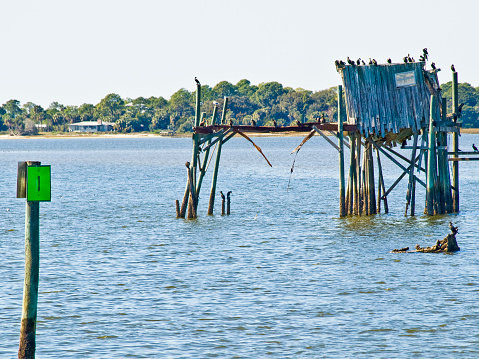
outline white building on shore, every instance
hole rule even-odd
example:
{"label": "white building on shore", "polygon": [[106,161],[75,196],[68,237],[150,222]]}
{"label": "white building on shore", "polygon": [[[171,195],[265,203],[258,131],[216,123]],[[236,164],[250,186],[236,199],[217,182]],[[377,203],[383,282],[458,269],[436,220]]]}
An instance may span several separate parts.
{"label": "white building on shore", "polygon": [[113,131],[113,129],[114,123],[107,122],[103,122],[100,120],[96,121],[86,121],[73,123],[69,125],[69,131],[72,132],[106,132]]}

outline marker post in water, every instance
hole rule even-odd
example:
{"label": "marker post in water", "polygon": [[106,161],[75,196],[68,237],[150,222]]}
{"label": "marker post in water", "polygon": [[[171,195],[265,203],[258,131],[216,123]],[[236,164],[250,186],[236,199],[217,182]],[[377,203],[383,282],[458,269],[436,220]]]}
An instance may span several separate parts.
{"label": "marker post in water", "polygon": [[17,183],[17,198],[26,198],[25,231],[25,273],[20,340],[18,358],[25,359],[35,358],[35,338],[37,310],[39,279],[39,201],[51,201],[51,166],[42,166],[40,162],[28,161],[28,162],[18,162]]}

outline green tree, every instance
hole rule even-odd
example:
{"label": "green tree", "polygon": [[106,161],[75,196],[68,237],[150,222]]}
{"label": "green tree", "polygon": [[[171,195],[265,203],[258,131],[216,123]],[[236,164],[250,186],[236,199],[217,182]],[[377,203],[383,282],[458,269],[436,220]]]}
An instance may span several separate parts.
{"label": "green tree", "polygon": [[125,111],[124,102],[118,94],[113,93],[108,95],[103,99],[95,107],[95,117],[104,121],[108,122],[112,122],[114,123],[118,121],[121,116]]}
{"label": "green tree", "polygon": [[234,85],[227,81],[222,81],[215,85],[212,90],[215,95],[216,98],[221,98],[228,97],[232,96],[236,94],[236,89]]}
{"label": "green tree", "polygon": [[270,82],[266,83],[259,83],[258,89],[255,93],[256,100],[261,107],[271,107],[278,102],[278,99],[284,92],[282,84],[275,82]]}

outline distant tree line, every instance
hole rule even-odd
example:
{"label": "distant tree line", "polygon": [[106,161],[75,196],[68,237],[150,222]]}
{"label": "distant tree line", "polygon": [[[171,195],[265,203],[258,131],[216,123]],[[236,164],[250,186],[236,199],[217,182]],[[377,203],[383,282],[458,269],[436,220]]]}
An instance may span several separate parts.
{"label": "distant tree line", "polygon": [[[182,88],[173,94],[169,100],[162,97],[139,97],[135,99],[123,98],[117,94],[109,94],[97,104],[84,104],[80,106],[65,106],[55,101],[46,109],[29,101],[22,106],[18,100],[9,100],[0,107],[0,131],[8,131],[17,134],[36,134],[40,127],[40,131],[68,131],[68,124],[83,121],[100,121],[113,123],[116,131],[125,133],[146,131],[157,132],[167,130],[178,132],[191,132],[194,123],[195,101],[196,93]],[[294,89],[275,82],[261,83],[257,86],[251,84],[249,80],[243,79],[235,85],[225,80],[212,87],[201,85],[202,111],[206,113],[206,118],[211,118],[215,102],[219,103],[218,117],[222,116],[222,107],[225,96],[229,97],[226,119],[234,124],[250,124],[253,119],[258,126],[273,124],[273,119],[279,125],[287,125],[296,120],[303,122],[314,121],[321,117],[328,121],[336,121],[337,105],[336,87],[315,92],[300,88]],[[459,88],[459,103],[464,103],[461,120],[464,127],[479,127],[479,87],[475,88],[467,83],[460,83]],[[444,97],[448,98],[448,112],[451,112],[451,82],[442,85]]]}

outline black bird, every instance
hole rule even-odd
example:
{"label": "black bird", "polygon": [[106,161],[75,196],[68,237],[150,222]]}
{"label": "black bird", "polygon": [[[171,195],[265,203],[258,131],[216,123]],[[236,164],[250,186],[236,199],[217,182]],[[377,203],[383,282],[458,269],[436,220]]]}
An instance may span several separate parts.
{"label": "black bird", "polygon": [[387,61],[388,64],[391,64],[392,62],[391,58],[388,58]]}
{"label": "black bird", "polygon": [[206,126],[206,122],[204,119],[200,122],[199,126]]}
{"label": "black bird", "polygon": [[479,152],[478,148],[474,145],[476,144],[472,144],[472,149],[473,147],[474,152]]}
{"label": "black bird", "polygon": [[251,121],[252,126],[256,127],[256,122],[253,118]]}
{"label": "black bird", "polygon": [[408,62],[408,58],[406,57],[404,57],[403,60],[404,63],[407,63]]}
{"label": "black bird", "polygon": [[369,65],[372,65],[373,63],[372,59],[370,57],[369,59]]}
{"label": "black bird", "polygon": [[277,124],[276,120],[273,119],[272,121],[275,128],[276,126],[277,128]]}
{"label": "black bird", "polygon": [[456,71],[453,63],[451,66],[451,70],[454,72],[456,72]]}
{"label": "black bird", "polygon": [[233,122],[230,118],[229,122],[229,126],[232,127],[233,127]]}
{"label": "black bird", "polygon": [[377,61],[374,59],[372,59],[372,61],[373,65],[377,66]]}
{"label": "black bird", "polygon": [[419,57],[419,61],[421,62],[425,62],[425,58],[424,55],[422,55]]}
{"label": "black bird", "polygon": [[355,65],[354,61],[352,61],[349,57],[348,55],[347,60],[348,64],[352,65],[353,67]]}
{"label": "black bird", "polygon": [[227,192],[227,197],[229,200],[230,196],[230,193],[231,195],[232,191],[228,191],[230,192]]}
{"label": "black bird", "polygon": [[423,56],[426,61],[428,58],[428,53],[427,48],[424,48],[423,51]]}
{"label": "black bird", "polygon": [[457,234],[458,232],[458,227],[453,225],[452,222],[449,222],[449,227],[451,231],[453,234]]}
{"label": "black bird", "polygon": [[435,70],[436,70],[436,67],[434,62],[431,63],[431,68]]}
{"label": "black bird", "polygon": [[195,82],[199,85],[200,85],[200,81],[196,78],[198,77],[195,77]]}
{"label": "black bird", "polygon": [[464,103],[461,103],[458,107],[457,112],[457,116],[460,117],[461,117],[462,111],[462,109],[464,105]]}
{"label": "black bird", "polygon": [[356,62],[356,63],[358,66],[361,65],[361,58],[358,58]]}
{"label": "black bird", "polygon": [[224,195],[221,190],[220,193],[222,200],[225,200],[225,196]]}
{"label": "black bird", "polygon": [[361,59],[362,65],[366,65],[366,64],[363,59],[362,61]]}
{"label": "black bird", "polygon": [[324,125],[325,121],[326,123],[325,119],[325,115],[323,114],[321,114],[321,121]]}

